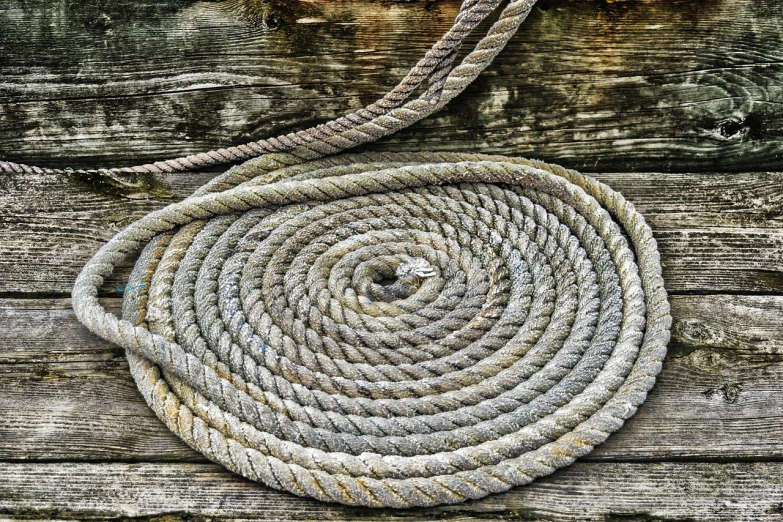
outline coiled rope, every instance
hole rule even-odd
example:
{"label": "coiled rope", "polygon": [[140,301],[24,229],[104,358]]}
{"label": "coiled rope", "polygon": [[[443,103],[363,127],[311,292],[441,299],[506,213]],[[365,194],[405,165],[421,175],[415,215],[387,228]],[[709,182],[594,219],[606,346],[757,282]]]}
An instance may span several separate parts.
{"label": "coiled rope", "polygon": [[[656,243],[641,215],[619,194],[588,176],[540,162],[494,156],[426,153],[326,155],[393,133],[445,105],[488,65],[530,11],[533,0],[510,1],[488,33],[460,65],[451,68],[461,41],[501,2],[492,0],[467,0],[451,30],[391,94],[373,106],[310,131],[232,149],[105,173],[177,171],[259,155],[219,176],[185,200],[145,216],[115,236],[85,266],[73,288],[73,305],[80,320],[97,334],[125,348],[137,386],[160,418],[190,446],[245,477],[300,495],[352,505],[406,507],[461,502],[522,485],[573,462],[618,429],[646,398],[664,359],[671,321]],[[123,320],[105,311],[97,299],[100,286],[117,264],[141,250],[125,294]],[[428,77],[426,92],[412,102],[403,101]],[[33,167],[4,163],[2,168],[15,172],[40,172]]]}

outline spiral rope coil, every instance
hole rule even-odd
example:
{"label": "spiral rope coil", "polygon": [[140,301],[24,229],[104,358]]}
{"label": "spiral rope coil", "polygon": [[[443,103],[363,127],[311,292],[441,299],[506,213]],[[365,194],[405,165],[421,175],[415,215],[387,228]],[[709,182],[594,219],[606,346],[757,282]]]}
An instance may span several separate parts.
{"label": "spiral rope coil", "polygon": [[[554,166],[520,159],[466,154],[346,154],[305,163],[290,155],[270,155],[239,165],[204,188],[203,193],[150,214],[118,234],[86,265],[73,290],[74,307],[80,319],[99,335],[126,348],[134,377],[145,398],[168,427],[198,451],[245,477],[300,495],[352,505],[406,507],[461,502],[530,482],[584,455],[622,425],[645,399],[665,356],[671,321],[656,243],[641,215],[619,194],[592,178]],[[128,284],[122,321],[104,311],[97,299],[99,286],[117,263],[146,244]],[[245,180],[226,190],[225,179]]]}
{"label": "spiral rope coil", "polygon": [[[656,243],[642,216],[618,193],[590,177],[556,166],[522,159],[469,154],[407,153],[333,154],[406,128],[447,104],[490,64],[532,9],[535,0],[511,0],[475,48],[455,67],[457,53],[468,34],[501,5],[501,0],[465,0],[452,28],[389,94],[368,107],[312,129],[236,147],[134,167],[85,171],[108,175],[181,171],[249,158],[198,190],[193,196],[143,217],[112,238],[83,268],[72,291],[75,314],[91,331],[125,348],[133,377],[149,405],[174,433],[209,458],[246,477],[295,494],[349,505],[407,507],[461,502],[528,483],[587,454],[635,412],[654,383],[665,354],[671,322]],[[125,294],[122,319],[106,311],[97,299],[102,283],[120,261],[139,255]],[[0,172],[66,173],[74,171],[0,162]],[[427,80],[421,96],[406,101]]]}

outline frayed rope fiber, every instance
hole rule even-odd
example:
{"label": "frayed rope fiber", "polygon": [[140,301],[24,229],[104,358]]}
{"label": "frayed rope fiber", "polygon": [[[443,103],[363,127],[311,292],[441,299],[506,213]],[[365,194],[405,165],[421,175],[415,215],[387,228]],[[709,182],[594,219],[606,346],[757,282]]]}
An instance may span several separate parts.
{"label": "frayed rope fiber", "polygon": [[[465,0],[453,27],[395,88],[375,104],[313,129],[226,149],[141,166],[94,171],[110,175],[132,172],[167,172],[248,159],[207,184],[186,200],[148,214],[112,238],[85,266],[73,288],[73,305],[80,320],[98,335],[126,348],[132,374],[147,402],[174,433],[209,458],[250,479],[303,496],[351,505],[405,507],[458,503],[525,484],[575,461],[620,428],[647,396],[664,359],[671,321],[656,243],[642,216],[618,193],[594,179],[557,166],[522,159],[469,154],[407,153],[330,154],[378,139],[422,119],[452,100],[492,61],[530,11],[535,0],[510,1],[475,48],[454,68],[456,53],[465,37],[502,3],[498,0]],[[139,255],[125,290],[123,320],[106,311],[97,299],[100,286],[119,262]],[[5,172],[67,172],[4,162],[0,164]],[[427,79],[426,90],[414,100],[405,100]]]}

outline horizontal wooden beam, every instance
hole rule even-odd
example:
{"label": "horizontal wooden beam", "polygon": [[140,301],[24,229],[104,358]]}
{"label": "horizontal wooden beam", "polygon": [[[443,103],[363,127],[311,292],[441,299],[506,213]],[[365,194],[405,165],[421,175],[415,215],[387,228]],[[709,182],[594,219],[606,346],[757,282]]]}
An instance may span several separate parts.
{"label": "horizontal wooden beam", "polygon": [[[667,290],[676,293],[783,293],[783,173],[707,174],[646,174],[601,174],[597,177],[625,195],[644,215],[653,229],[662,253]],[[188,173],[124,178],[36,175],[0,177],[0,295],[67,295],[81,267],[115,233],[148,212],[185,197],[215,174],[186,174]],[[116,287],[124,285],[130,266],[130,262],[108,280],[105,295],[120,295]]]}
{"label": "horizontal wooden beam", "polygon": [[783,463],[595,463],[579,462],[529,485],[469,503],[430,509],[402,510],[353,508],[301,498],[247,481],[214,464],[36,463],[0,464],[0,497],[3,509],[0,515],[29,519],[83,520],[112,518],[177,521],[194,520],[289,520],[300,521],[363,520],[406,521],[413,520],[458,520],[467,522],[479,520],[617,522],[635,521],[668,522],[702,520],[714,522],[776,520],[780,517],[783,492]]}
{"label": "horizontal wooden beam", "polygon": [[[89,2],[76,4],[62,0],[6,0],[0,10],[0,158],[53,166],[101,167],[134,164],[241,143],[311,126],[368,104],[390,89],[451,25],[460,1],[419,2],[270,0]],[[542,0],[497,61],[456,102],[434,117],[373,147],[382,150],[439,150],[489,152],[534,157],[589,171],[668,171],[685,172],[779,170],[783,141],[783,4],[778,0],[690,0],[582,1]]]}
{"label": "horizontal wooden beam", "polygon": [[[676,296],[672,298],[674,326],[670,352],[655,388],[635,417],[588,457],[592,460],[655,460],[680,458],[717,459],[783,459],[783,406],[779,399],[783,385],[783,297],[717,295],[713,296]],[[121,350],[93,336],[78,324],[67,300],[0,300],[0,405],[0,460],[184,460],[198,462],[205,460],[170,433],[147,406],[136,389]],[[107,306],[116,309],[121,301],[109,298]]]}

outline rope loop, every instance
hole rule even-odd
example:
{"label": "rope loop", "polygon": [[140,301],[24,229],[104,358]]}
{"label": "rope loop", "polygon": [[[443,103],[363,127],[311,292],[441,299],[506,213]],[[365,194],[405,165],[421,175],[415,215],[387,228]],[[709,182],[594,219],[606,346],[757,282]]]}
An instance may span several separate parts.
{"label": "rope loop", "polygon": [[[171,430],[204,455],[251,479],[300,495],[352,505],[406,507],[462,502],[530,482],[588,453],[633,414],[652,386],[664,357],[671,322],[655,240],[643,219],[623,197],[592,178],[551,165],[519,159],[465,154],[367,154],[334,156],[305,163],[290,154],[271,154],[235,167],[190,198],[150,214],[112,238],[85,267],[74,286],[73,303],[79,319],[98,335],[126,348],[133,375],[145,399]],[[123,320],[105,311],[96,297],[103,281],[118,263],[143,248],[125,292]]]}
{"label": "rope loop", "polygon": [[[22,174],[26,173],[47,174],[130,174],[184,172],[223,164],[241,162],[267,154],[288,152],[302,159],[314,159],[374,141],[407,127],[441,109],[460,93],[492,62],[531,11],[537,0],[510,0],[488,32],[458,66],[453,67],[453,63],[465,39],[502,4],[504,0],[464,0],[453,25],[397,85],[382,98],[368,106],[323,124],[300,131],[231,147],[136,166],[94,169],[58,169],[44,168],[0,160],[0,173]],[[429,88],[417,98],[406,102],[411,95],[427,79]]]}

